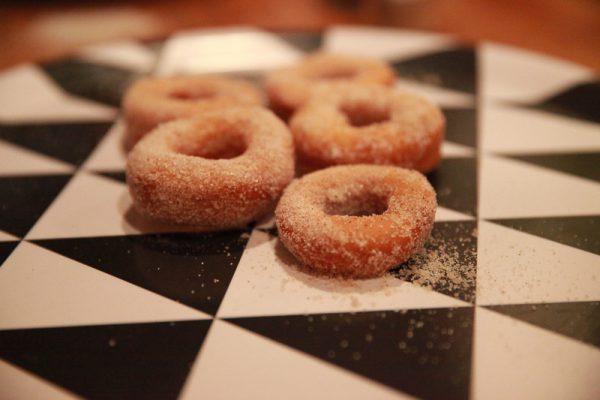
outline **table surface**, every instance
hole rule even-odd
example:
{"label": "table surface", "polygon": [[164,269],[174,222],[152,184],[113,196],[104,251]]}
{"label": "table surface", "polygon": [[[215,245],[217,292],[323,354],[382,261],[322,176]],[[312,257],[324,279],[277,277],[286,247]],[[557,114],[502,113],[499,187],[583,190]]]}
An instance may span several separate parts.
{"label": "table surface", "polygon": [[[23,65],[0,72],[0,398],[358,398],[475,398],[600,399],[600,237],[600,149],[599,77],[590,68],[500,44],[465,45],[446,36],[412,31],[339,26],[318,34],[271,34],[247,28],[179,33],[162,42],[122,42],[82,49],[76,56],[44,63]],[[258,80],[265,72],[296,61],[317,48],[387,60],[397,73],[397,87],[429,97],[441,106],[447,120],[442,163],[427,177],[436,190],[439,205],[432,236],[423,252],[384,276],[374,280],[340,281],[308,274],[280,244],[272,219],[237,230],[215,233],[191,233],[143,219],[132,207],[125,180],[119,103],[126,86],[140,75],[219,72]]]}
{"label": "table surface", "polygon": [[600,71],[600,3],[593,0],[531,0],[513,1],[477,0],[441,0],[409,1],[379,0],[298,0],[282,2],[278,0],[234,1],[214,1],[198,2],[191,0],[158,1],[140,0],[127,2],[109,1],[79,3],[65,0],[56,2],[11,1],[0,4],[0,34],[2,41],[0,56],[0,68],[26,61],[46,60],[67,54],[84,45],[126,38],[151,39],[163,38],[176,31],[193,27],[202,28],[227,25],[247,24],[273,30],[296,31],[319,31],[333,24],[363,24],[427,30],[455,35],[464,41],[473,42],[488,40],[530,49],[567,59]]}

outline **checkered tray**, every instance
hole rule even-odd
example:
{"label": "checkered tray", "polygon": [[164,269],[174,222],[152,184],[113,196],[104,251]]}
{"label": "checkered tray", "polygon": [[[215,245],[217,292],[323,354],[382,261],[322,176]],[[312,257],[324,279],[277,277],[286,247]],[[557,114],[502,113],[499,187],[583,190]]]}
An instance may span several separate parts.
{"label": "checkered tray", "polygon": [[[600,81],[590,70],[561,60],[495,44],[468,47],[440,34],[337,26],[321,35],[292,34],[276,35],[245,28],[180,33],[162,43],[143,44],[131,42],[88,48],[72,57],[47,64],[18,66],[0,73],[0,394],[0,398],[261,398],[453,398],[600,399]],[[125,87],[142,74],[227,73],[258,80],[264,71],[293,62],[316,48],[389,60],[398,74],[398,87],[424,94],[442,106],[448,121],[443,162],[429,177],[437,192],[440,206],[427,254],[443,254],[441,263],[473,278],[458,285],[443,279],[424,287],[404,265],[380,279],[342,282],[304,274],[278,240],[271,220],[241,230],[207,234],[184,232],[144,220],[133,211],[125,183],[118,104]]]}

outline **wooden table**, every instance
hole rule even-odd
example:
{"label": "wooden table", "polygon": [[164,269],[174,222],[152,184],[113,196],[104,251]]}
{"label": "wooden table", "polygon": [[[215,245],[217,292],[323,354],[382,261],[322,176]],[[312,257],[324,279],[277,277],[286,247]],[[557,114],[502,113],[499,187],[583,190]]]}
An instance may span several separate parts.
{"label": "wooden table", "polygon": [[180,29],[245,24],[274,30],[293,31],[318,31],[334,24],[362,24],[388,26],[435,31],[453,34],[467,42],[490,40],[539,51],[573,61],[600,71],[600,2],[593,0],[532,0],[510,1],[486,0],[300,0],[291,1],[265,0],[244,1],[240,0],[210,1],[177,0],[165,1],[152,0],[127,2],[105,1],[82,5],[78,2],[62,1],[47,3],[12,1],[0,5],[0,69],[23,62],[47,60],[67,54],[84,45],[125,38],[153,39],[166,36]]}

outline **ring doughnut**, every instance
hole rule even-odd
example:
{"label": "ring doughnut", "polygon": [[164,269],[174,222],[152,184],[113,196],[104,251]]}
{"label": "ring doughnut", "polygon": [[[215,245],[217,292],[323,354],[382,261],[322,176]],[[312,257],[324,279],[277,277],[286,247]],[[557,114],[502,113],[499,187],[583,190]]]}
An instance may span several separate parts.
{"label": "ring doughnut", "polygon": [[288,129],[272,112],[260,107],[237,107],[208,111],[197,117],[162,124],[140,141],[129,154],[127,164],[127,181],[134,205],[141,213],[156,219],[173,223],[201,226],[210,229],[224,229],[243,226],[271,211],[283,190],[293,178],[294,170],[293,143]]}
{"label": "ring doughnut", "polygon": [[393,165],[428,172],[437,166],[441,157],[440,149],[445,129],[445,118],[438,107],[422,97],[381,86],[350,83],[336,83],[318,88],[307,103],[298,110],[290,122],[290,128],[294,137],[297,158],[301,169],[312,170],[334,165],[367,163]]}
{"label": "ring doughnut", "polygon": [[125,145],[127,149],[131,149],[139,139],[159,124],[171,120],[186,117],[191,117],[207,110],[236,104],[245,105],[263,105],[264,101],[262,95],[256,87],[250,83],[239,79],[226,78],[213,76],[190,76],[186,77],[150,78],[139,80],[128,89],[123,101],[123,109],[126,126]]}
{"label": "ring doughnut", "polygon": [[284,68],[270,73],[265,80],[265,86],[270,102],[271,107],[278,115],[287,120],[310,96],[315,87],[319,86],[323,83],[337,81],[348,81],[387,85],[392,85],[395,81],[395,75],[392,69],[386,64],[380,61],[362,57],[324,53],[314,53],[295,66]]}
{"label": "ring doughnut", "polygon": [[437,206],[435,192],[423,175],[416,171],[390,166],[364,165],[349,165],[332,167],[314,172],[292,182],[285,191],[275,211],[276,221],[280,239],[288,250],[307,267],[319,273],[350,278],[366,278],[375,277],[405,261],[422,248],[431,231]]}

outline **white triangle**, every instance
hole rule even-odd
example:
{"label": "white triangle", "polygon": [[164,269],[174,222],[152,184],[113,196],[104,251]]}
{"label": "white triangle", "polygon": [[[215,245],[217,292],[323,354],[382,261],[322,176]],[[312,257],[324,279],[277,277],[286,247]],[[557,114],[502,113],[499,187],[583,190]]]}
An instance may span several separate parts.
{"label": "white triangle", "polygon": [[194,365],[182,392],[181,399],[298,399],[335,398],[352,399],[414,399],[412,397],[340,368],[224,321],[214,320],[199,357]]}
{"label": "white triangle", "polygon": [[186,31],[177,34],[168,40],[162,52],[156,71],[158,75],[190,74],[207,73],[223,73],[237,71],[247,71],[266,70],[292,64],[302,57],[303,53],[275,35],[252,28],[239,27],[237,28],[221,28]]}
{"label": "white triangle", "polygon": [[23,175],[46,174],[51,174],[72,173],[76,170],[73,166],[64,162],[30,150],[26,148],[7,142],[0,140],[0,160],[3,160],[0,164],[0,175]]}
{"label": "white triangle", "polygon": [[479,399],[600,399],[600,381],[597,374],[600,369],[600,351],[596,348],[529,324],[482,308],[477,308],[475,317],[473,371],[471,397]]}
{"label": "white triangle", "polygon": [[395,88],[398,90],[418,94],[441,106],[452,107],[473,107],[475,104],[475,97],[474,95],[432,85],[426,84],[411,80],[399,78],[397,78]]}
{"label": "white triangle", "polygon": [[475,157],[476,152],[474,148],[459,144],[447,141],[443,141],[441,150],[443,158],[464,157]]}
{"label": "white triangle", "polygon": [[463,214],[459,212],[449,209],[442,207],[438,205],[436,212],[435,219],[436,222],[449,221],[457,221],[474,220],[474,217],[469,215]]}
{"label": "white triangle", "polygon": [[262,231],[254,230],[251,236],[218,312],[220,318],[230,317],[295,314],[337,312],[352,312],[397,309],[409,309],[469,306],[459,300],[401,280],[389,275],[377,279],[363,280],[341,280],[314,276],[299,270],[297,261],[283,246],[279,240]]}
{"label": "white triangle", "polygon": [[496,102],[488,101],[482,106],[482,146],[484,151],[511,154],[528,154],[558,152],[586,152],[600,149],[600,125],[549,113],[504,105]]}
{"label": "white triangle", "polygon": [[167,321],[210,318],[206,314],[163,297],[68,258],[27,242],[21,242],[0,269],[0,329],[16,329],[42,327],[145,322],[154,321]]}
{"label": "white triangle", "polygon": [[125,171],[127,155],[123,146],[123,142],[125,127],[124,123],[122,119],[118,119],[87,159],[82,168],[98,171]]}
{"label": "white triangle", "polygon": [[566,61],[529,51],[499,44],[484,43],[480,48],[482,73],[482,91],[484,98],[492,98],[515,102],[536,103],[576,84],[594,79],[594,74],[592,70]]}
{"label": "white triangle", "polygon": [[12,235],[4,231],[0,230],[0,241],[16,241],[20,240],[19,238]]}
{"label": "white triangle", "polygon": [[50,206],[26,236],[30,239],[105,236],[160,232],[169,232],[192,231],[193,227],[167,225],[150,220],[139,215],[132,207],[131,199],[126,185],[118,181],[93,174],[80,170]]}
{"label": "white triangle", "polygon": [[480,221],[478,229],[477,304],[483,305],[600,300],[600,256],[546,239],[485,221]]}
{"label": "white triangle", "polygon": [[142,73],[150,71],[156,61],[157,57],[155,53],[146,47],[134,41],[123,40],[125,41],[113,42],[109,44],[102,44],[86,47],[79,52],[79,57],[87,61],[113,66],[119,68],[124,68]]}
{"label": "white triangle", "polygon": [[100,121],[109,120],[115,117],[116,109],[81,98],[76,98],[65,93],[51,81],[49,77],[36,66],[29,64],[25,64],[7,70],[0,75],[0,123],[10,123],[42,121],[46,122],[55,121]]}
{"label": "white triangle", "polygon": [[369,28],[354,26],[338,26],[327,31],[324,36],[324,49],[330,52],[359,55],[373,58],[399,60],[416,57],[424,54],[433,53],[450,48],[457,43],[448,36],[432,33],[396,29],[376,28]]}
{"label": "white triangle", "polygon": [[44,380],[20,368],[0,359],[0,399],[20,400],[41,399],[68,400],[73,400],[81,398],[66,391],[50,382]]}
{"label": "white triangle", "polygon": [[479,208],[481,217],[489,219],[500,218],[546,216],[591,215],[600,214],[600,185],[590,180],[540,167],[519,161],[501,158],[488,155],[481,158],[480,179],[480,195]]}

